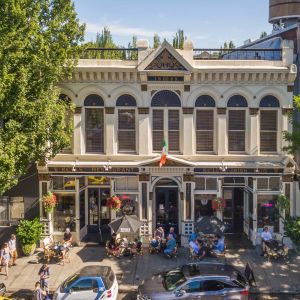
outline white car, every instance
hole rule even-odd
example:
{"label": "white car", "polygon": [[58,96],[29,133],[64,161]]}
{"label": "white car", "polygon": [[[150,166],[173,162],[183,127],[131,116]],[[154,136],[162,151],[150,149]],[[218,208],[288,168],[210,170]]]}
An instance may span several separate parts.
{"label": "white car", "polygon": [[116,300],[118,293],[118,285],[116,277],[110,266],[88,266],[83,268],[76,273],[65,280],[57,290],[54,294],[53,300],[92,300],[105,299]]}

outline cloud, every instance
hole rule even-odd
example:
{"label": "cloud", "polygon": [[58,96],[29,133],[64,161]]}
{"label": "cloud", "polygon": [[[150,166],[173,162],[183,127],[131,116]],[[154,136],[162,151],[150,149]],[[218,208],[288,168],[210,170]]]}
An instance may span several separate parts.
{"label": "cloud", "polygon": [[176,32],[170,31],[158,31],[153,29],[149,29],[138,27],[128,27],[117,23],[113,23],[105,25],[98,24],[86,22],[86,32],[91,34],[95,34],[102,31],[105,26],[107,26],[113,35],[122,36],[130,36],[135,35],[139,37],[153,37],[153,36],[156,32],[160,37],[165,38],[170,38],[174,36]]}

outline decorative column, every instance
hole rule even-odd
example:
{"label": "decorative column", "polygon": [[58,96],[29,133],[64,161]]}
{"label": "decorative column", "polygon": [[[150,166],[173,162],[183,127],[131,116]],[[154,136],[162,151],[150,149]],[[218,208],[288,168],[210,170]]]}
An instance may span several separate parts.
{"label": "decorative column", "polygon": [[[219,198],[223,198],[222,182],[222,179],[224,178],[218,178],[217,183],[218,186],[216,187],[218,188],[217,193],[217,197]],[[216,216],[219,220],[223,220],[223,212],[221,210],[217,210],[216,212]]]}
{"label": "decorative column", "polygon": [[72,146],[74,155],[80,155],[82,152],[82,134],[81,130],[85,127],[83,126],[82,125],[82,107],[77,107],[75,108],[74,117],[74,127],[73,140],[73,144]]}
{"label": "decorative column", "polygon": [[257,178],[253,178],[253,217],[252,221],[253,223],[253,228],[251,240],[253,245],[256,246],[257,232],[257,225],[258,221],[257,210]]}
{"label": "decorative column", "polygon": [[227,119],[226,108],[217,108],[217,153],[219,156],[226,155],[227,155],[228,151],[227,132]]}
{"label": "decorative column", "polygon": [[195,153],[195,130],[194,126],[193,117],[194,108],[183,108],[183,122],[182,143],[182,151],[183,155],[194,155]]}
{"label": "decorative column", "polygon": [[151,236],[152,230],[152,199],[150,201],[149,192],[149,187],[150,175],[148,174],[140,174],[139,177],[139,204],[140,220],[142,220],[144,224],[140,229],[140,235],[144,237],[144,242],[146,242],[147,241],[149,236]]}
{"label": "decorative column", "polygon": [[113,107],[105,107],[105,125],[106,123],[105,130],[105,146],[106,148],[104,152],[108,155],[115,155],[117,151],[116,146],[116,135],[115,124],[116,120],[115,113],[115,108]]}
{"label": "decorative column", "polygon": [[150,125],[149,108],[144,107],[140,107],[139,109],[138,107],[138,131],[137,129],[138,135],[138,154],[141,155],[149,155],[151,152],[151,144]]}
{"label": "decorative column", "polygon": [[80,244],[80,238],[81,240],[80,233],[80,223],[79,225],[80,219],[80,210],[79,193],[79,179],[76,178],[75,181],[75,221],[76,239],[78,244]]}
{"label": "decorative column", "polygon": [[259,151],[259,139],[258,141],[259,135],[259,115],[258,117],[259,108],[250,108],[249,113],[250,111],[250,120],[249,129],[247,133],[247,137],[249,141],[249,151],[246,151],[250,154],[248,155],[258,155]]}
{"label": "decorative column", "polygon": [[[42,201],[39,201],[39,205],[40,219],[43,224],[43,235],[47,236],[53,233],[53,226],[51,218],[51,213],[46,213],[43,208]],[[39,184],[39,199],[42,199],[43,195],[47,194],[50,188],[50,174],[48,173],[40,173],[38,174]]]}

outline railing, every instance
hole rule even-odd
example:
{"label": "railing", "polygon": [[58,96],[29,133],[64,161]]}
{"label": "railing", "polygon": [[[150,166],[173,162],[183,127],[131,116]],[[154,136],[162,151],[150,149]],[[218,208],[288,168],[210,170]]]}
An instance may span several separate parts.
{"label": "railing", "polygon": [[82,59],[107,59],[126,60],[137,60],[138,58],[138,49],[136,48],[86,48],[81,56]]}
{"label": "railing", "polygon": [[193,56],[194,60],[257,60],[278,61],[282,60],[282,49],[242,49],[236,48],[238,49],[193,49]]}

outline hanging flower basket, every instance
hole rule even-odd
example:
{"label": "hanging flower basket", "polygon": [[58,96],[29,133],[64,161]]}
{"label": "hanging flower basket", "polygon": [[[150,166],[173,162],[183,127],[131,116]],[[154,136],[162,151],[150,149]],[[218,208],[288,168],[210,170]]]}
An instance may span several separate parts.
{"label": "hanging flower basket", "polygon": [[115,211],[119,211],[121,208],[122,202],[120,198],[116,195],[114,195],[108,198],[107,199],[106,206],[111,209]]}
{"label": "hanging flower basket", "polygon": [[219,197],[213,200],[212,201],[212,209],[216,211],[216,210],[223,211],[226,207],[226,200],[223,198]]}
{"label": "hanging flower basket", "polygon": [[49,191],[47,194],[42,197],[42,203],[44,208],[47,213],[51,213],[53,212],[53,208],[55,207],[57,203],[57,199],[56,195]]}

